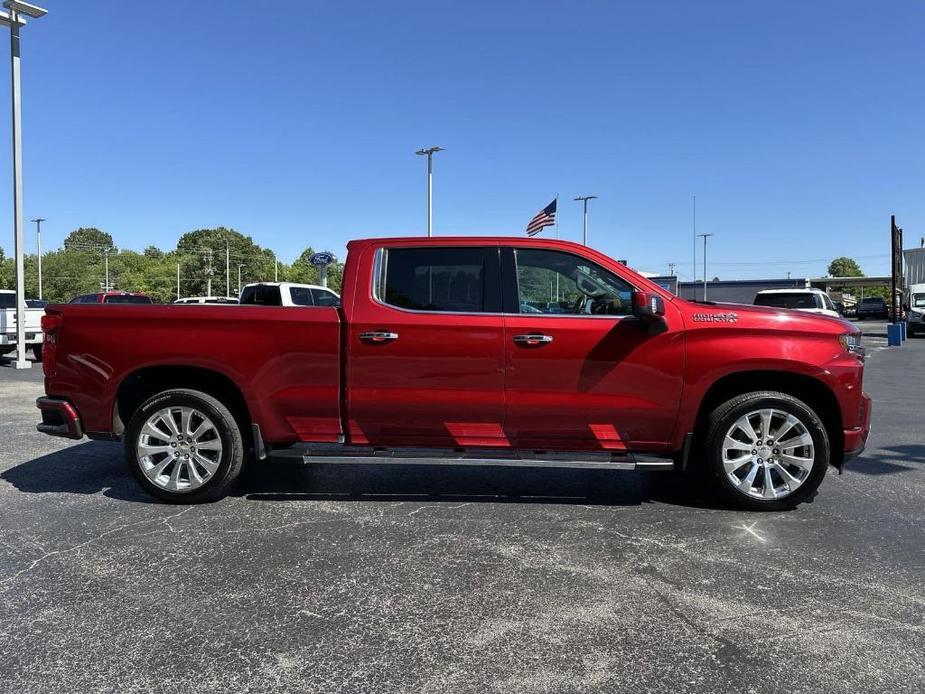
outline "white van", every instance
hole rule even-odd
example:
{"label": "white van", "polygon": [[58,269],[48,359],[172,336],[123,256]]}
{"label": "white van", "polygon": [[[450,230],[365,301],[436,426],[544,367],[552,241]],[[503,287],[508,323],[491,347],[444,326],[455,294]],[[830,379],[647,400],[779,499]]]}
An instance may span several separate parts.
{"label": "white van", "polygon": [[819,289],[794,289],[762,290],[755,296],[754,305],[791,309],[839,318],[840,315],[830,297],[823,291]]}
{"label": "white van", "polygon": [[909,336],[913,336],[921,334],[925,334],[925,284],[913,284],[908,286],[907,323],[907,331]]}

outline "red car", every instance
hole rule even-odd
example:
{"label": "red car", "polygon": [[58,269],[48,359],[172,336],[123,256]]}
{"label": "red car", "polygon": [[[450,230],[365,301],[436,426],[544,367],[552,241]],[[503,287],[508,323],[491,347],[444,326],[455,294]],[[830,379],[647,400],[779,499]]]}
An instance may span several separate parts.
{"label": "red car", "polygon": [[749,509],[784,509],[812,496],[830,465],[838,466],[864,449],[872,406],[862,389],[864,363],[858,328],[839,319],[763,307],[688,302],[672,295],[620,263],[582,245],[550,239],[486,238],[375,239],[350,242],[340,307],[202,307],[194,313],[177,306],[49,306],[44,317],[46,396],[39,399],[40,431],[59,436],[122,439],[128,468],[146,490],[165,501],[187,503],[216,499],[227,491],[247,458],[308,456],[313,460],[431,461],[436,457],[461,463],[704,470],[730,499]]}
{"label": "red car", "polygon": [[81,295],[74,298],[68,303],[75,304],[95,304],[99,303],[116,304],[152,304],[153,301],[150,296],[137,292],[129,292],[111,291],[91,294]]}

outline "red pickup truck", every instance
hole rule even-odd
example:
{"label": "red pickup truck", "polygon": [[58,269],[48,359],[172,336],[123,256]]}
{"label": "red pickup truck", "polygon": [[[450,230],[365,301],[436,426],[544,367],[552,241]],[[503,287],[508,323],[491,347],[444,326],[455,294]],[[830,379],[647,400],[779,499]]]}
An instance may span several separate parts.
{"label": "red pickup truck", "polygon": [[812,496],[830,464],[837,467],[863,449],[869,432],[871,401],[862,391],[863,359],[859,329],[843,320],[772,308],[686,302],[621,264],[583,245],[544,239],[469,237],[372,239],[350,242],[340,307],[304,307],[177,305],[51,305],[43,316],[45,396],[39,399],[43,432],[59,436],[122,439],[128,468],[147,491],[165,501],[185,503],[213,500],[227,492],[246,459],[297,455],[319,460],[442,461],[461,463],[704,470],[730,499],[749,509],[784,509]]}

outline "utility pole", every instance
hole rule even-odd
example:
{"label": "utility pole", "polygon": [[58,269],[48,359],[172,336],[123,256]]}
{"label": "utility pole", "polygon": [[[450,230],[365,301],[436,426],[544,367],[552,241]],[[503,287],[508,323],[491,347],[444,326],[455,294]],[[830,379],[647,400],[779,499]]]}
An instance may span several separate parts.
{"label": "utility pole", "polygon": [[180,262],[177,262],[177,299],[178,301],[181,297],[180,288]]}
{"label": "utility pole", "polygon": [[671,262],[669,264],[668,262],[669,270],[669,276],[675,276],[675,268],[677,267],[677,263]]}
{"label": "utility pole", "polygon": [[207,270],[207,290],[206,295],[211,298],[212,295],[212,288],[213,266],[212,259],[213,261],[213,251],[210,247],[207,251],[207,259],[208,263]]}
{"label": "utility pole", "polygon": [[103,291],[110,292],[109,269],[109,264],[108,260],[109,254],[109,248],[104,248],[103,250],[105,270],[105,290]]}
{"label": "utility pole", "polygon": [[23,228],[22,153],[20,65],[20,29],[26,23],[20,14],[36,19],[43,16],[48,11],[34,5],[13,0],[7,0],[2,4],[9,12],[0,12],[0,25],[10,27],[12,140],[14,240],[15,269],[16,273],[15,315],[16,319],[16,358],[12,366],[17,369],[29,369],[33,364],[26,359],[25,332],[25,305],[24,258]]}
{"label": "utility pole", "polygon": [[227,237],[225,238],[226,254],[226,298],[230,298],[230,262],[229,241]]}
{"label": "utility pole", "polygon": [[241,269],[246,266],[244,265],[246,264],[238,264],[238,279],[237,292],[240,297],[241,287]]}
{"label": "utility pole", "polygon": [[278,273],[279,265],[278,258],[275,257],[275,252],[274,255],[274,260],[275,264],[274,275],[274,282],[278,282]]}
{"label": "utility pole", "polygon": [[594,195],[590,195],[588,196],[580,196],[573,199],[576,201],[583,201],[583,245],[588,246],[588,201],[599,197]]}
{"label": "utility pole", "polygon": [[712,233],[697,234],[703,238],[703,301],[707,302],[707,239],[715,234]]}
{"label": "utility pole", "polygon": [[32,220],[36,225],[37,251],[38,279],[38,298],[39,300],[43,299],[42,259],[41,242],[41,223],[47,220],[43,218],[36,218]]}
{"label": "utility pole", "polygon": [[444,151],[442,147],[437,146],[419,150],[415,152],[416,155],[427,156],[428,191],[427,196],[427,236],[431,238],[432,234],[432,160],[433,154],[440,151]]}

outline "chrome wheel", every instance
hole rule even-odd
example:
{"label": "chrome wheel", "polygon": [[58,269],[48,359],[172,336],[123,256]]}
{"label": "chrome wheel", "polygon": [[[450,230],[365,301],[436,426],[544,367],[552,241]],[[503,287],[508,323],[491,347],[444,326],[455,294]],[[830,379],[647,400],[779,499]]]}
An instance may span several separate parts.
{"label": "chrome wheel", "polygon": [[738,491],[750,497],[768,500],[785,498],[801,486],[809,477],[815,461],[815,450],[812,437],[806,425],[797,417],[783,410],[767,408],[750,412],[737,419],[727,431],[722,446],[722,464],[728,479]]}
{"label": "chrome wheel", "polygon": [[136,442],[136,457],[143,474],[155,485],[171,492],[188,492],[197,489],[211,479],[219,467],[222,455],[222,445],[218,430],[213,422],[199,410],[186,406],[172,406],[157,411],[146,420],[141,429]]}

